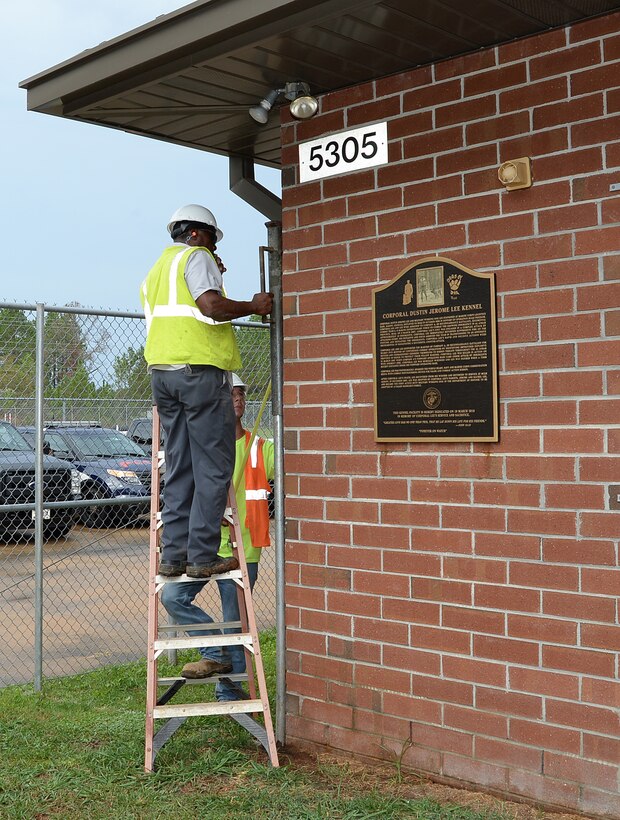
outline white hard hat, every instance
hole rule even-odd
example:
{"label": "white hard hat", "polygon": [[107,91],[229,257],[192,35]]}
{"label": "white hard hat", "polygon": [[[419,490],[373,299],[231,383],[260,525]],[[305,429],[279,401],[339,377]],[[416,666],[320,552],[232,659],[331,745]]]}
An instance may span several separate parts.
{"label": "white hard hat", "polygon": [[233,372],[232,375],[232,386],[233,388],[237,387],[241,388],[246,389],[246,385],[237,374]]}
{"label": "white hard hat", "polygon": [[181,207],[174,212],[170,218],[167,228],[168,232],[172,234],[172,229],[175,224],[179,222],[189,222],[200,223],[211,227],[215,229],[216,237],[216,241],[219,242],[223,239],[223,233],[218,227],[214,214],[208,209],[202,206],[195,204],[190,204]]}

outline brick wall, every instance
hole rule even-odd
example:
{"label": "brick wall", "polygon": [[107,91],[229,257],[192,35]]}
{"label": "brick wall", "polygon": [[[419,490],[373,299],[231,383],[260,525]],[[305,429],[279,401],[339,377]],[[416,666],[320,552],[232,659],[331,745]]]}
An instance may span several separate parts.
{"label": "brick wall", "polygon": [[[620,482],[620,195],[608,189],[620,176],[620,15],[612,15],[322,97],[320,115],[305,123],[283,122],[284,166],[285,418],[286,438],[288,736],[390,760],[411,740],[404,763],[436,775],[599,815],[619,817],[618,652],[620,648],[618,617],[620,513],[610,510],[608,484]],[[376,444],[373,433],[371,290],[393,278],[411,261],[434,252],[497,275],[501,438],[500,444]],[[302,185],[296,183],[297,142],[382,119],[388,121],[390,164]],[[503,160],[531,155],[535,182],[530,190],[507,193],[497,181],[497,167]]]}

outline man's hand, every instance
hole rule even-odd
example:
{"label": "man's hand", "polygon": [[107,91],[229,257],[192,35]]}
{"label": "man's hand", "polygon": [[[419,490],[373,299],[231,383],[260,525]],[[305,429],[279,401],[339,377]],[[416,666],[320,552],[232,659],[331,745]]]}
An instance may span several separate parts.
{"label": "man's hand", "polygon": [[253,308],[252,312],[261,316],[265,316],[271,313],[273,305],[273,293],[262,292],[254,294],[254,295],[251,301]]}

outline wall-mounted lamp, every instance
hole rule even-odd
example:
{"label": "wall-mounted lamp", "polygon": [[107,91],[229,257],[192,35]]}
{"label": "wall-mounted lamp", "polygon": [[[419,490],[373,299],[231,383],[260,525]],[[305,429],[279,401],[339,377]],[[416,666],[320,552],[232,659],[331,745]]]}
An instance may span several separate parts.
{"label": "wall-mounted lamp", "polygon": [[249,108],[249,115],[260,124],[267,123],[270,111],[280,95],[284,95],[286,99],[291,101],[289,108],[292,116],[298,119],[308,119],[314,115],[318,108],[318,102],[316,98],[310,95],[310,90],[308,84],[301,82],[287,82],[283,88],[270,90],[259,104]]}
{"label": "wall-mounted lamp", "polygon": [[531,187],[532,181],[530,157],[522,157],[517,159],[506,161],[499,166],[498,173],[498,178],[508,191],[516,190]]}

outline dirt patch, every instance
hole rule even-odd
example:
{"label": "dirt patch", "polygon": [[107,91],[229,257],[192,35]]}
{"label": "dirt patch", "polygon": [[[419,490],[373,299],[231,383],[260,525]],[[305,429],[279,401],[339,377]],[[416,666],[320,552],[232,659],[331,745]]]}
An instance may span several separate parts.
{"label": "dirt patch", "polygon": [[427,798],[443,805],[450,804],[465,807],[481,813],[493,813],[516,820],[583,820],[583,815],[546,811],[529,804],[500,799],[489,794],[441,784],[407,770],[397,771],[396,767],[376,762],[371,763],[322,751],[313,751],[288,744],[279,754],[281,764],[301,770],[321,788],[326,791],[337,791],[340,795],[349,797],[372,791],[389,792],[393,797],[416,800]]}

